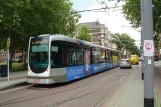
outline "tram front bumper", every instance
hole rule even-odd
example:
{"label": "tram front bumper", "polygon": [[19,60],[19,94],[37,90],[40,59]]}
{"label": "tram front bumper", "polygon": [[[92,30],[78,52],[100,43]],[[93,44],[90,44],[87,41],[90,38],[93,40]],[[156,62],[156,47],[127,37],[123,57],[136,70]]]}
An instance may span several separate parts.
{"label": "tram front bumper", "polygon": [[37,78],[31,77],[27,77],[27,83],[40,84],[51,84],[55,83],[52,78]]}

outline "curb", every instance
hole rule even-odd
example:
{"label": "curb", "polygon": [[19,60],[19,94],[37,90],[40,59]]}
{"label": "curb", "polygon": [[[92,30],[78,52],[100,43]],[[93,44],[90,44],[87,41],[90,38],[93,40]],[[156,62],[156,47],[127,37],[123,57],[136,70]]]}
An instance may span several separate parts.
{"label": "curb", "polygon": [[8,84],[5,86],[0,88],[0,91],[3,91],[8,89],[13,88],[17,86],[26,85],[27,83],[27,81],[25,80],[23,81],[14,83]]}

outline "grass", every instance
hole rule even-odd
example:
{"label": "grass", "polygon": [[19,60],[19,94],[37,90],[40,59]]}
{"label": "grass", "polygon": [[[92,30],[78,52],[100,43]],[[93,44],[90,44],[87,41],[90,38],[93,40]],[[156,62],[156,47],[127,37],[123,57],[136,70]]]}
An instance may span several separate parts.
{"label": "grass", "polygon": [[[13,72],[17,71],[15,72],[22,71],[26,70],[26,69],[24,65],[24,63],[12,63],[12,70]],[[7,63],[0,63],[0,65],[7,65]]]}
{"label": "grass", "polygon": [[25,63],[13,63],[12,67],[12,71],[23,71],[25,69],[24,64]]}
{"label": "grass", "polygon": [[6,65],[8,63],[4,62],[5,63],[0,62],[0,65]]}

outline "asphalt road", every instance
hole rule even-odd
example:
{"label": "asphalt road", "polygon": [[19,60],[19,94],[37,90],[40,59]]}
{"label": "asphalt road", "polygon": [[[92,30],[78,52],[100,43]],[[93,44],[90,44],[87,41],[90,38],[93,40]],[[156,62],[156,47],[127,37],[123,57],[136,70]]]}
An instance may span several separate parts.
{"label": "asphalt road", "polygon": [[137,70],[138,66],[134,65],[132,69],[121,69],[117,68],[94,75],[80,80],[65,84],[56,84],[44,86],[40,85],[41,86],[30,86],[23,89],[22,89],[0,92],[0,107],[95,107],[99,106],[104,98],[115,92],[114,89],[119,88],[117,87],[121,81],[126,81],[126,77],[128,76],[131,71],[133,71]]}

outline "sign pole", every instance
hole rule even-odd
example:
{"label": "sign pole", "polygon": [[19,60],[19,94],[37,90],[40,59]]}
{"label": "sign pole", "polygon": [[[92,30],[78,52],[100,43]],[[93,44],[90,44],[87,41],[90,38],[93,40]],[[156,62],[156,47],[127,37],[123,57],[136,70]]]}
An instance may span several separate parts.
{"label": "sign pole", "polygon": [[144,107],[154,107],[154,57],[153,53],[154,55],[154,51],[153,34],[153,26],[152,9],[152,0],[144,0],[142,5],[143,7],[143,11],[144,9],[142,16],[143,14],[143,23],[144,39],[144,48],[143,46],[144,52],[144,65],[145,63],[144,72]]}
{"label": "sign pole", "polygon": [[8,69],[7,68],[8,73],[8,83],[9,81],[9,64],[10,56],[9,51],[10,43],[10,39],[9,37],[7,41],[8,53],[8,58],[7,59],[8,63],[7,61],[8,65],[7,63]]}
{"label": "sign pole", "polygon": [[143,24],[143,10],[144,12],[143,8],[142,4],[143,6],[143,0],[140,0],[141,6],[140,4],[141,12],[141,58],[142,56],[141,64],[142,68],[141,69],[142,74],[141,77],[143,81],[144,79],[144,61],[143,57],[144,53],[142,52],[144,52],[143,47],[144,42],[143,44],[144,40],[143,36],[144,37]]}

